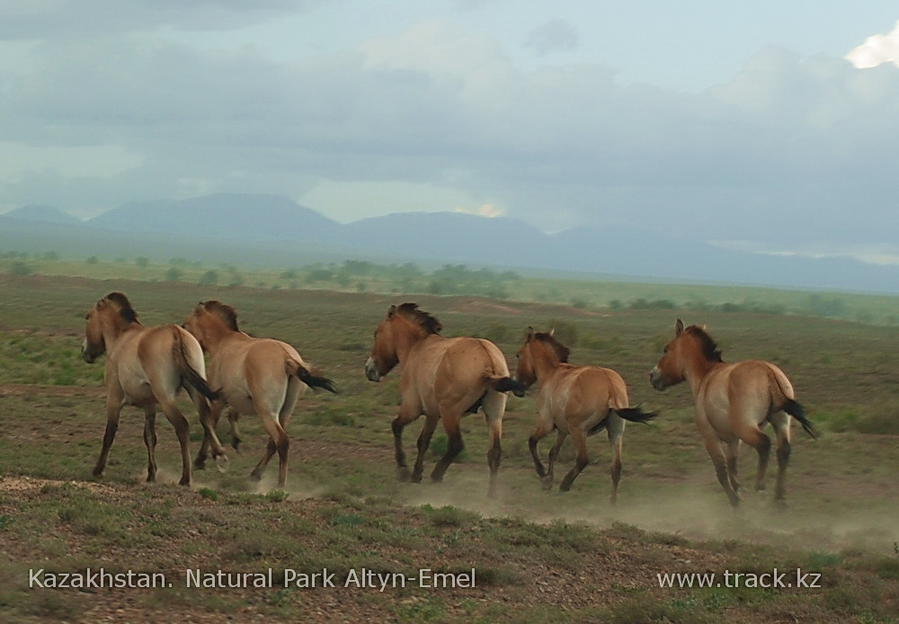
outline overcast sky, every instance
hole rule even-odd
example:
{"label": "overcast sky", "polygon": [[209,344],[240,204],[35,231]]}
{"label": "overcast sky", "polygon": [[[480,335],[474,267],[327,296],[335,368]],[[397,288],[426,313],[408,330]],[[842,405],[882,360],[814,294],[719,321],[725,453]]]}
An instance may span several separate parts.
{"label": "overcast sky", "polygon": [[352,0],[4,0],[0,5],[0,212],[29,203],[50,204],[86,217],[131,200],[185,197],[219,191],[280,193],[342,222],[404,210],[459,210],[519,218],[548,231],[583,225],[621,224],[776,250],[847,251],[870,260],[899,262],[899,7],[895,2],[767,1],[744,3],[698,0],[645,2],[477,0],[394,1]]}

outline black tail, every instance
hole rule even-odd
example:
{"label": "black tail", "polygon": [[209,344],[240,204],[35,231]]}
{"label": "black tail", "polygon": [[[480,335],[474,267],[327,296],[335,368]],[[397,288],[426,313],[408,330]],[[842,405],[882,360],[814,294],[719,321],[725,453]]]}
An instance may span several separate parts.
{"label": "black tail", "polygon": [[[639,408],[625,408],[617,409],[613,408],[610,411],[615,413],[623,419],[633,422],[646,423],[655,418],[657,414],[653,412],[644,412]],[[586,432],[588,436],[598,433],[607,427],[608,417],[599,422]]]}
{"label": "black tail", "polygon": [[613,410],[617,415],[626,420],[639,423],[646,423],[654,419],[658,414],[654,412],[645,412],[637,406],[633,408],[615,408]]}
{"label": "black tail", "polygon": [[307,385],[313,389],[322,388],[336,394],[338,392],[333,381],[325,377],[313,375],[308,369],[301,365],[297,365],[295,375]]}
{"label": "black tail", "polygon": [[208,384],[204,377],[197,372],[188,362],[182,337],[180,328],[173,326],[174,335],[173,352],[176,364],[182,376],[182,381],[188,384],[199,392],[205,397],[210,400],[217,400],[220,396],[220,392],[214,391]]}
{"label": "black tail", "polygon": [[499,392],[505,392],[512,391],[518,396],[524,396],[527,389],[527,386],[509,377],[502,377],[500,378],[495,378],[490,380],[490,384],[493,389]]}
{"label": "black tail", "polygon": [[805,431],[813,438],[818,438],[818,434],[812,422],[806,417],[804,408],[801,404],[792,399],[786,398],[782,410],[794,417],[802,426]]}

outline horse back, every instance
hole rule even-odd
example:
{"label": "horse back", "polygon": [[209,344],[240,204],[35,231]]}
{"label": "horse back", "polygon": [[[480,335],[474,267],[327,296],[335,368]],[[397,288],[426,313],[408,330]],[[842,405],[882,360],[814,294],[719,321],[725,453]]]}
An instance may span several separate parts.
{"label": "horse back", "polygon": [[586,417],[598,413],[603,414],[610,408],[620,408],[627,407],[628,401],[626,386],[620,375],[614,370],[600,367],[561,365],[551,383],[545,387],[551,394],[551,404],[564,411],[565,417]]}
{"label": "horse back", "polygon": [[498,347],[488,340],[469,337],[456,337],[422,341],[412,350],[403,370],[403,385],[417,393],[426,407],[458,396],[463,402],[474,396],[473,401],[488,391],[490,378],[509,376],[509,371],[504,357]]}

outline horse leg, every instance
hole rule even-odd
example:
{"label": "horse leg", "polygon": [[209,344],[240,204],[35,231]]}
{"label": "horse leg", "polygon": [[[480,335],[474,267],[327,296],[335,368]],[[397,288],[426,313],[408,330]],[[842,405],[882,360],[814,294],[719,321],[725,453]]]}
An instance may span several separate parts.
{"label": "horse leg", "polygon": [[289,445],[287,434],[287,429],[299,396],[303,394],[307,386],[296,379],[291,378],[288,382],[288,386],[284,401],[278,413],[278,423],[284,435],[284,440],[283,451],[281,445],[272,443],[267,446],[265,463],[262,468],[263,470],[273,455],[274,450],[277,449],[279,453],[279,487],[285,487],[288,468],[288,462],[287,449]]}
{"label": "horse leg", "polygon": [[445,411],[441,408],[441,417],[445,431],[448,437],[448,447],[446,452],[443,457],[439,460],[431,474],[432,481],[438,482],[442,481],[444,474],[454,459],[464,448],[464,443],[462,439],[460,427],[461,421],[461,413]]}
{"label": "horse leg", "polygon": [[572,484],[575,479],[589,463],[587,448],[587,439],[586,434],[583,429],[576,425],[569,425],[569,431],[576,449],[576,460],[575,465],[565,476],[559,487],[560,491],[566,491],[570,490]]}
{"label": "horse leg", "polygon": [[107,463],[109,452],[115,438],[122,408],[123,397],[121,392],[110,392],[107,398],[106,407],[106,411],[107,421],[100,454],[97,462],[93,471],[93,476],[98,477],[102,475]]}
{"label": "horse leg", "polygon": [[188,385],[187,390],[198,411],[199,419],[204,431],[203,443],[197,457],[198,467],[202,467],[205,462],[206,455],[204,447],[211,447],[212,455],[220,469],[224,468],[228,461],[227,455],[217,436],[216,428],[221,412],[221,406],[216,410],[214,416],[208,400],[193,387]]}
{"label": "horse leg", "polygon": [[548,457],[548,464],[546,476],[542,479],[543,489],[548,490],[552,488],[554,480],[554,469],[557,458],[561,448],[568,435],[567,431],[563,431],[562,429],[557,429],[557,439],[550,451]]}
{"label": "horse leg", "polygon": [[607,418],[606,426],[609,440],[612,451],[612,458],[610,470],[612,482],[612,492],[610,496],[610,502],[614,505],[617,501],[618,491],[622,468],[622,464],[621,460],[623,447],[623,436],[625,428],[625,421],[612,411]]}
{"label": "horse leg", "polygon": [[405,427],[418,418],[421,414],[421,406],[416,403],[411,403],[403,402],[400,406],[398,414],[392,422],[392,430],[394,438],[395,456],[398,477],[400,481],[405,481],[409,480],[410,476],[406,462],[406,456],[403,448],[402,439],[402,434]]}
{"label": "horse leg", "polygon": [[730,482],[727,469],[727,460],[722,446],[722,442],[713,431],[704,435],[705,446],[714,466],[718,480],[727,495],[732,506],[737,507],[740,501],[739,495],[735,492]]}
{"label": "horse leg", "polygon": [[775,501],[778,503],[783,503],[785,499],[785,478],[791,452],[790,433],[790,416],[782,412],[781,411],[769,418],[775,431],[777,443],[776,454],[778,465],[778,471],[776,479],[775,494]]}
{"label": "horse leg", "polygon": [[229,408],[227,416],[229,422],[231,438],[231,444],[236,452],[240,452],[239,448],[242,440],[238,426],[238,422],[240,414],[234,408]]}
{"label": "horse leg", "polygon": [[284,430],[274,414],[267,411],[257,411],[263,425],[270,438],[265,452],[262,458],[251,472],[250,477],[258,481],[276,450],[279,455],[279,468],[278,487],[283,488],[286,482],[287,470],[287,459],[289,448],[289,440]]}
{"label": "horse leg", "polygon": [[[210,438],[206,433],[204,427],[204,436],[200,448],[194,461],[194,469],[204,469],[210,446]],[[224,404],[220,401],[215,401],[211,403],[208,420],[210,427],[215,430],[221,414]]]}
{"label": "horse leg", "polygon": [[155,482],[157,469],[155,457],[155,447],[157,443],[157,437],[155,428],[156,406],[147,406],[145,410],[144,439],[148,455],[148,461],[147,482]]}
{"label": "horse leg", "polygon": [[490,473],[488,491],[488,497],[495,498],[497,494],[497,479],[502,453],[501,445],[502,429],[502,420],[504,415],[507,398],[507,394],[490,391],[483,404],[485,415],[485,420],[489,430],[489,445],[487,455],[488,466]]}
{"label": "horse leg", "polygon": [[739,492],[740,486],[737,476],[738,474],[738,462],[741,443],[740,437],[727,442],[725,448],[728,475],[731,487],[735,492]]}
{"label": "horse leg", "polygon": [[191,476],[191,465],[189,445],[189,424],[187,420],[174,403],[174,396],[170,399],[160,401],[160,405],[165,415],[175,429],[180,444],[182,459],[182,477],[178,484],[186,486],[190,484]]}
{"label": "horse leg", "polygon": [[550,420],[543,417],[543,415],[538,413],[538,422],[533,432],[529,439],[529,448],[534,464],[536,472],[541,479],[546,476],[546,471],[540,459],[537,446],[540,440],[550,433],[554,427],[554,423]]}
{"label": "horse leg", "polygon": [[423,465],[426,451],[429,447],[433,433],[440,417],[427,415],[417,442],[417,456],[411,476],[411,482],[418,483],[422,480]]}

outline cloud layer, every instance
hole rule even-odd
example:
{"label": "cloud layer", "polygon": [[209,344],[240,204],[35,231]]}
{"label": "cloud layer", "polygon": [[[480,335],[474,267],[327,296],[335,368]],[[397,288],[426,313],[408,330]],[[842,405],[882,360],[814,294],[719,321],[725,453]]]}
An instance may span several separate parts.
{"label": "cloud layer", "polygon": [[[451,188],[471,198],[471,206],[492,205],[550,231],[580,225],[624,224],[710,239],[791,242],[883,243],[899,240],[899,214],[895,209],[895,173],[899,168],[898,68],[888,65],[861,71],[841,58],[803,58],[775,47],[761,51],[731,81],[697,95],[617,82],[613,69],[595,64],[544,65],[534,70],[521,69],[492,37],[436,19],[343,50],[277,62],[249,49],[206,51],[164,34],[165,29],[228,29],[285,12],[312,9],[312,3],[273,0],[252,5],[224,0],[197,4],[137,2],[118,15],[103,2],[85,4],[58,0],[0,16],[0,52],[9,51],[0,88],[0,196],[0,207],[42,202],[91,214],[129,200],[187,196],[214,191],[273,192],[301,200],[321,186],[346,183]],[[576,45],[578,35],[538,26],[530,39],[547,51]],[[80,16],[68,29],[62,17]]]}

